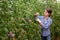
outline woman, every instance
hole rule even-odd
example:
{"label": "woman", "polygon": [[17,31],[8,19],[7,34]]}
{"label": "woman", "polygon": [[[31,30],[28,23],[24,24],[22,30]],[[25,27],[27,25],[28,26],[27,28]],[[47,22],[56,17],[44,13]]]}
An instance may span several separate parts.
{"label": "woman", "polygon": [[46,9],[44,13],[44,16],[37,16],[36,22],[37,21],[38,21],[40,26],[41,26],[42,32],[42,40],[51,40],[50,35],[50,26],[52,23],[52,19],[50,18],[52,11],[51,9]]}

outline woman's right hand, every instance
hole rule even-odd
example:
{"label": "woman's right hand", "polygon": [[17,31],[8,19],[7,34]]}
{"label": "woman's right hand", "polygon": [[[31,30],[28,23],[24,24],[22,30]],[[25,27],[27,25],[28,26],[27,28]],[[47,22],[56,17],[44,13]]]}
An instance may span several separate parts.
{"label": "woman's right hand", "polygon": [[34,17],[40,16],[39,15],[38,11],[37,13],[34,14]]}

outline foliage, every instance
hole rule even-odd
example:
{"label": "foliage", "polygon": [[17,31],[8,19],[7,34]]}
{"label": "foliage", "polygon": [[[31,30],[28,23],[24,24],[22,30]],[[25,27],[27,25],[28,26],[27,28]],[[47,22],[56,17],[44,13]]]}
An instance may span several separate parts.
{"label": "foliage", "polygon": [[[41,30],[37,22],[34,21],[34,15],[33,17],[34,13],[39,12],[41,16],[42,15],[43,15],[44,10],[45,8],[49,8],[53,9],[53,12],[51,17],[53,21],[52,25],[51,26],[51,30],[52,40],[56,39],[54,38],[60,35],[60,25],[59,20],[60,22],[60,15],[59,17],[60,11],[60,5],[56,3],[51,3],[54,1],[50,0],[52,1],[48,0],[48,1],[41,0],[0,0],[0,32],[1,36],[0,34],[0,40],[9,40],[8,36],[8,32],[11,31],[15,34],[15,38],[14,36],[15,40],[41,40]],[[26,18],[30,18],[32,21],[31,22],[27,22],[26,19]]]}

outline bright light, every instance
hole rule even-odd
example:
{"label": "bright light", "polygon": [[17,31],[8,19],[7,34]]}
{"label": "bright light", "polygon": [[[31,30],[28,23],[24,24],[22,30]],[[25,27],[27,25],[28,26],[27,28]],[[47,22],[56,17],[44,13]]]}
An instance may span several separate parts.
{"label": "bright light", "polygon": [[59,1],[60,1],[60,0],[56,0]]}
{"label": "bright light", "polygon": [[57,3],[60,3],[60,0],[57,0]]}

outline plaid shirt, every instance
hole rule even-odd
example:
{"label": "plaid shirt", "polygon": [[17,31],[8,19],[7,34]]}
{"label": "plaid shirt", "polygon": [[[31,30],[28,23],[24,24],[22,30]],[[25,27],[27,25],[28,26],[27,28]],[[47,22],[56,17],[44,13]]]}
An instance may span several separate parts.
{"label": "plaid shirt", "polygon": [[41,28],[42,30],[42,36],[46,36],[50,35],[50,26],[52,23],[52,19],[49,17],[45,22],[44,20],[44,16],[37,16],[37,18],[39,18],[43,24]]}

